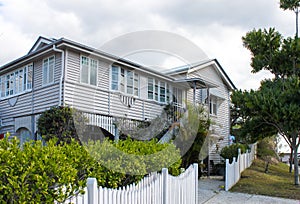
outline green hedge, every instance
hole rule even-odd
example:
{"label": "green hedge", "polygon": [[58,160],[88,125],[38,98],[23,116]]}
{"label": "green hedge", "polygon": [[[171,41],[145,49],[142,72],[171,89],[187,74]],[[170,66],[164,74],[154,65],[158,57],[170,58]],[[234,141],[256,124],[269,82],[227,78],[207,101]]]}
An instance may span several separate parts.
{"label": "green hedge", "polygon": [[224,147],[221,151],[221,154],[220,155],[225,159],[229,159],[229,162],[232,163],[233,159],[234,156],[237,160],[238,153],[238,149],[241,149],[241,154],[246,153],[246,152],[248,148],[248,146],[244,144],[236,143],[234,144],[233,144],[229,146]]}
{"label": "green hedge", "polygon": [[[140,180],[143,176],[151,172],[158,171],[165,167],[169,167],[169,172],[173,175],[180,175],[180,167],[181,163],[180,152],[174,145],[169,143],[161,144],[157,143],[157,140],[155,139],[148,141],[136,141],[128,138],[125,140],[121,140],[117,142],[114,142],[106,139],[102,142],[98,141],[90,141],[87,146],[87,149],[92,157],[94,158],[107,168],[120,173],[127,176],[127,180],[121,182],[125,182],[119,185],[126,185],[131,182],[136,182]],[[117,186],[110,186],[113,187],[119,187]]]}
{"label": "green hedge", "polygon": [[87,146],[83,146],[74,140],[68,141],[68,143],[61,143],[57,146],[57,140],[50,139],[44,146],[41,141],[30,141],[25,143],[20,146],[19,140],[14,137],[8,139],[8,136],[0,141],[0,201],[4,203],[53,203],[54,201],[63,202],[69,197],[79,192],[86,186],[86,179],[89,177],[96,177],[99,186],[115,188],[139,181],[148,172],[170,166],[169,170],[174,175],[178,175],[181,161],[179,151],[171,144],[159,144],[154,140],[148,142],[134,141],[130,139],[116,143],[106,140],[102,142],[91,143]]}

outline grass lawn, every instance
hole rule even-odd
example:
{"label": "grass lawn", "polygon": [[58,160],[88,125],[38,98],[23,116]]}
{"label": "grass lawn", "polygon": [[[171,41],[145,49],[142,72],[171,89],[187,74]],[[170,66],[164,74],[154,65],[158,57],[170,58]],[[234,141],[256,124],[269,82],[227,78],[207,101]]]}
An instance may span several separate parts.
{"label": "grass lawn", "polygon": [[250,168],[249,168],[242,173],[242,177],[240,180],[230,191],[237,192],[263,195],[293,199],[300,200],[300,186],[294,186],[294,173],[289,173],[289,167],[285,164],[281,163],[277,164],[271,164],[269,167],[269,174],[264,174],[265,162],[259,160],[255,160]]}

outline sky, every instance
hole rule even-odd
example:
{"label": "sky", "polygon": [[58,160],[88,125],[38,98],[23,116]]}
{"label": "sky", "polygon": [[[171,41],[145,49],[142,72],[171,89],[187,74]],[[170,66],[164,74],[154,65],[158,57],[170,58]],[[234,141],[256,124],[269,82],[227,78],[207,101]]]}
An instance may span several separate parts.
{"label": "sky", "polygon": [[[257,89],[262,79],[273,77],[265,70],[257,74],[252,74],[250,65],[251,55],[249,51],[243,47],[241,37],[253,29],[274,27],[285,37],[294,36],[295,30],[295,14],[291,11],[284,11],[279,8],[279,0],[169,0],[84,0],[0,0],[0,66],[26,54],[40,35],[56,39],[63,37],[98,49],[104,44],[114,39],[129,33],[148,30],[165,31],[181,36],[198,46],[210,59],[217,59],[230,78],[238,89]],[[163,65],[175,66],[177,61],[167,57]]]}

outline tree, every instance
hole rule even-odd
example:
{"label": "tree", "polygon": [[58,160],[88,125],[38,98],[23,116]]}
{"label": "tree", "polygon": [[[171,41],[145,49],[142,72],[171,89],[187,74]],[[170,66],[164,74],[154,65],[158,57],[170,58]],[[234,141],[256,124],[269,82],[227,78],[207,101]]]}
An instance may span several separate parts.
{"label": "tree", "polygon": [[296,16],[296,38],[298,38],[298,17],[300,2],[300,0],[280,0],[280,8],[284,9],[285,10],[290,10],[295,12]]}
{"label": "tree", "polygon": [[252,55],[251,62],[252,69],[252,73],[256,73],[264,69],[269,71],[274,74],[276,79],[279,78],[283,78],[295,74],[299,75],[299,69],[295,70],[294,68],[295,64],[299,64],[300,60],[300,49],[297,42],[299,40],[296,38],[294,39],[289,37],[284,39],[282,35],[273,28],[267,29],[259,29],[257,30],[255,29],[247,33],[243,38],[242,36],[243,44],[247,49],[251,51]]}
{"label": "tree", "polygon": [[[298,16],[299,12],[300,0],[280,0],[280,8],[284,9],[285,10],[291,10],[295,12],[296,16],[296,33],[295,37],[296,41],[296,46],[297,48],[298,38]],[[300,69],[297,69],[297,56],[294,56],[293,61],[294,61],[293,66],[294,75],[295,74],[297,74],[297,71]]]}
{"label": "tree", "polygon": [[265,168],[265,173],[269,173],[269,165],[273,163],[278,163],[278,158],[276,154],[275,149],[274,137],[268,137],[270,138],[265,138],[260,141],[259,142],[257,148],[257,156],[262,159],[266,163]]}
{"label": "tree", "polygon": [[264,68],[274,74],[275,79],[262,82],[259,90],[243,93],[240,97],[248,97],[247,101],[244,101],[248,109],[251,109],[252,112],[245,112],[247,117],[244,122],[243,129],[252,128],[252,135],[257,126],[262,132],[259,136],[270,136],[272,132],[276,131],[283,136],[290,146],[291,150],[290,167],[291,172],[292,156],[295,164],[294,172],[295,180],[295,184],[299,186],[299,181],[298,168],[297,152],[299,145],[300,134],[298,121],[300,96],[299,95],[299,84],[300,70],[298,66],[300,58],[300,47],[298,41],[298,16],[300,0],[280,0],[280,7],[285,10],[293,10],[296,14],[296,34],[295,38],[289,37],[285,39],[274,28],[253,30],[249,32],[242,39],[245,47],[250,50],[252,54],[251,63],[253,73],[258,72]]}
{"label": "tree", "polygon": [[[294,166],[295,164],[294,173],[295,185],[299,185],[299,177],[297,153],[300,141],[300,91],[300,80],[298,76],[293,76],[286,78],[262,81],[260,89],[256,91],[253,90],[244,92],[238,96],[244,99],[244,112],[247,117],[245,124],[242,128],[251,129],[250,133],[255,134],[255,131],[263,131],[257,135],[264,137],[271,136],[271,133],[277,132],[285,138],[294,153]],[[232,97],[234,103],[236,102],[234,97]],[[256,129],[254,125],[259,128]]]}

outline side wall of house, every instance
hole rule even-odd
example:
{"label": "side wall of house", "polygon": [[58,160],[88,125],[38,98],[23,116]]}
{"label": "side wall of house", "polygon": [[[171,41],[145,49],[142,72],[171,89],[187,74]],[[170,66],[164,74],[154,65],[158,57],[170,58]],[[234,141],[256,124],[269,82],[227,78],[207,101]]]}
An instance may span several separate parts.
{"label": "side wall of house", "polygon": [[[2,128],[0,129],[0,133],[4,133],[9,132],[13,135],[19,136],[16,132],[21,128],[25,128],[29,130],[33,135],[36,131],[36,120],[39,114],[52,106],[58,105],[59,101],[59,85],[61,70],[62,62],[60,53],[52,53],[36,59],[30,62],[19,66],[15,69],[23,68],[22,67],[28,64],[33,63],[33,77],[32,90],[19,95],[13,96],[6,98],[0,100],[0,115],[2,119]],[[55,55],[54,83],[44,86],[42,84],[42,65],[43,59],[49,57]],[[8,73],[12,71],[11,69]]]}
{"label": "side wall of house", "polygon": [[[210,88],[210,93],[211,97],[214,97],[217,101],[217,115],[210,114],[210,118],[213,123],[211,126],[211,139],[213,140],[213,144],[210,148],[210,159],[218,163],[222,160],[219,154],[222,148],[228,145],[228,137],[230,133],[230,104],[229,89],[224,83],[221,77],[214,67],[211,65],[209,66],[191,73],[190,72],[188,76],[191,78],[195,77],[204,78],[218,85],[218,88]],[[207,89],[202,90],[200,89],[196,91],[196,103],[204,103],[207,96]],[[193,91],[191,88],[188,92],[188,100],[192,102],[193,100]]]}

